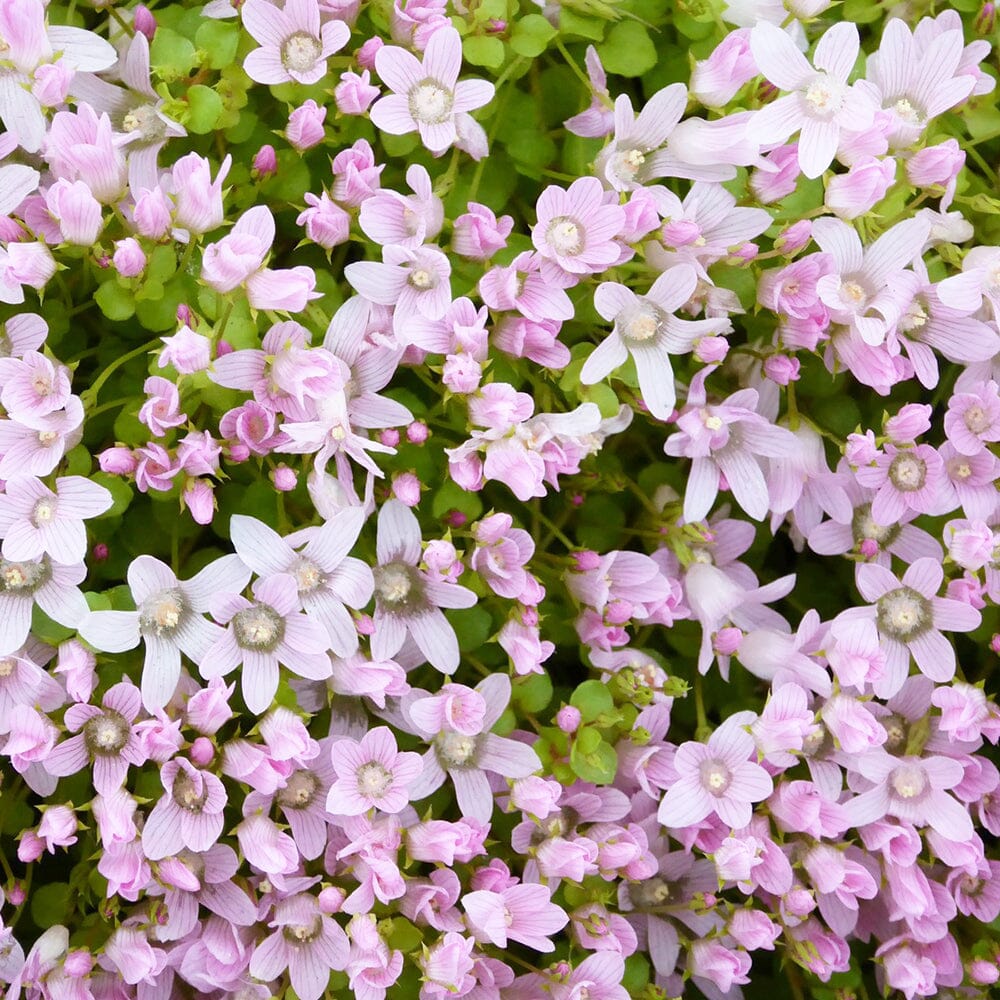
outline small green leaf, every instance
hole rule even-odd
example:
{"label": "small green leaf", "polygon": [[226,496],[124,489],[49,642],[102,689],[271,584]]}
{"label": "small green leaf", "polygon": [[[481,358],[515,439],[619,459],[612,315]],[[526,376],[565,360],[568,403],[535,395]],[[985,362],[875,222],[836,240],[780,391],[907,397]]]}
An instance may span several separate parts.
{"label": "small green leaf", "polygon": [[515,680],[512,687],[512,699],[523,711],[533,714],[540,712],[550,703],[553,693],[553,686],[548,674],[532,674],[526,677],[522,677]]}
{"label": "small green leaf", "polygon": [[613,747],[604,741],[600,742],[592,752],[586,753],[581,750],[579,741],[575,741],[570,753],[570,765],[574,773],[583,780],[600,785],[610,784],[614,780],[617,770],[617,756]]}
{"label": "small green leaf", "polygon": [[478,649],[486,642],[492,632],[492,618],[489,612],[479,605],[471,608],[456,610],[449,613],[448,617],[455,629],[458,640],[460,650],[464,652],[470,652]]}
{"label": "small green leaf", "polygon": [[471,64],[496,69],[504,63],[505,53],[503,42],[498,38],[493,36],[474,36],[470,35],[465,38],[462,45],[464,58]]}
{"label": "small green leaf", "polygon": [[189,39],[169,28],[160,26],[157,30],[150,47],[150,63],[166,81],[188,74],[198,62],[195,46]]}
{"label": "small green leaf", "polygon": [[483,506],[482,502],[477,494],[464,490],[453,481],[449,480],[435,493],[432,503],[432,513],[435,518],[442,518],[452,510],[457,510],[464,514],[471,520],[477,519],[483,513]]}
{"label": "small green leaf", "polygon": [[605,684],[598,680],[588,680],[579,685],[573,693],[570,699],[570,704],[579,710],[583,723],[592,722],[605,713],[611,713],[614,709],[614,703],[611,693]]}
{"label": "small green leaf", "polygon": [[131,290],[121,287],[114,277],[101,285],[97,290],[94,297],[103,314],[112,321],[121,322],[130,318],[135,312],[134,296]]}
{"label": "small green leaf", "polygon": [[186,125],[189,130],[197,134],[207,134],[217,128],[223,111],[223,102],[219,94],[211,88],[203,85],[194,85],[187,91],[188,111]]}
{"label": "small green leaf", "polygon": [[640,76],[652,69],[657,63],[656,49],[649,36],[646,28],[634,21],[625,21],[613,27],[606,41],[597,47],[606,71],[627,77],[635,77]]}
{"label": "small green leaf", "polygon": [[95,520],[105,519],[119,516],[127,509],[135,495],[134,491],[123,479],[101,471],[95,473],[90,477],[92,481],[104,487],[112,494],[112,506],[104,513],[98,516]]}
{"label": "small green leaf", "polygon": [[206,20],[198,29],[195,36],[195,42],[198,48],[204,52],[206,65],[212,69],[224,69],[234,62],[240,39],[239,21]]}
{"label": "small green leaf", "polygon": [[34,889],[31,894],[30,911],[32,919],[37,926],[46,929],[62,922],[66,917],[70,901],[70,886],[66,883],[57,882],[47,884]]}
{"label": "small green leaf", "polygon": [[536,57],[542,53],[557,33],[556,29],[552,26],[546,18],[539,14],[529,14],[516,22],[510,41],[511,48],[518,55],[530,58]]}

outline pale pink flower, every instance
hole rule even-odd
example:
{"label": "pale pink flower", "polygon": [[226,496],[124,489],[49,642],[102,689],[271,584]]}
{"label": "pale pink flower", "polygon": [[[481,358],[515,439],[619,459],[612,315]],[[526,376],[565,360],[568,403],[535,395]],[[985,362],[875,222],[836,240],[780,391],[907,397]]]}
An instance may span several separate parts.
{"label": "pale pink flower", "polygon": [[316,83],[327,73],[326,59],[347,44],[351,31],[342,20],[330,19],[321,25],[321,12],[317,0],[287,0],[281,9],[265,0],[246,0],[241,9],[243,24],[260,45],[244,59],[244,68],[248,76],[256,82],[270,85],[291,82],[307,85]]}
{"label": "pale pink flower", "polygon": [[435,154],[441,154],[459,139],[456,117],[488,104],[494,93],[493,85],[483,80],[458,81],[462,59],[461,38],[455,29],[448,25],[436,29],[425,46],[422,63],[412,53],[395,46],[384,46],[375,54],[376,71],[393,93],[379,99],[370,110],[371,121],[382,131],[395,135],[418,131],[425,147]]}
{"label": "pale pink flower", "polygon": [[552,901],[550,889],[544,885],[530,884],[518,884],[497,891],[480,890],[467,893],[461,898],[472,932],[481,940],[486,941],[505,949],[510,941],[516,941],[542,953],[556,949],[550,938],[564,928],[569,919],[564,910]]}
{"label": "pale pink flower", "polygon": [[359,742],[349,738],[335,740],[331,747],[331,757],[337,777],[330,789],[326,803],[327,811],[336,816],[348,816],[359,815],[373,808],[385,813],[398,813],[407,806],[410,800],[410,787],[422,768],[421,756],[412,752],[399,752],[393,734],[387,727],[382,726],[368,731]]}
{"label": "pale pink flower", "polygon": [[187,759],[177,757],[167,761],[160,767],[160,776],[165,792],[148,816],[142,834],[142,844],[145,855],[152,860],[157,860],[179,852],[185,848],[196,852],[209,850],[222,834],[224,823],[223,811],[227,801],[226,791],[220,779],[210,772],[195,768]]}

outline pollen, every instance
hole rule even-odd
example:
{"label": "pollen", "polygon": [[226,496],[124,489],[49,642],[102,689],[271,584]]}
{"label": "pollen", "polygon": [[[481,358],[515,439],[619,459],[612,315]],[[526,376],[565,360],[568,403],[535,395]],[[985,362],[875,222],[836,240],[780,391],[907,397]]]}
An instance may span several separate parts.
{"label": "pollen", "polygon": [[288,69],[295,72],[304,72],[312,69],[321,55],[322,49],[320,41],[315,37],[304,32],[300,32],[292,35],[285,40],[281,49],[282,64]]}
{"label": "pollen", "polygon": [[413,581],[410,568],[401,563],[391,563],[385,566],[376,567],[374,571],[375,583],[375,590],[381,601],[391,608],[405,604],[410,597],[413,589]]}
{"label": "pollen", "polygon": [[453,93],[437,80],[428,78],[415,85],[409,92],[408,103],[410,114],[417,123],[429,125],[442,124],[451,118],[454,99]]}
{"label": "pollen", "polygon": [[904,765],[893,771],[890,781],[893,791],[900,799],[911,800],[920,796],[925,790],[927,786],[927,779],[922,768],[914,765]]}
{"label": "pollen", "polygon": [[720,796],[727,790],[732,780],[732,773],[725,763],[719,760],[708,760],[702,764],[700,770],[703,787],[713,795]]}
{"label": "pollen", "polygon": [[167,590],[154,595],[144,601],[140,608],[140,627],[144,630],[153,632],[157,635],[173,631],[179,624],[185,607],[179,590]]}
{"label": "pollen", "polygon": [[437,283],[437,277],[435,273],[425,268],[418,267],[411,270],[408,280],[413,287],[421,291],[427,290],[436,287]]}
{"label": "pollen", "polygon": [[477,742],[476,738],[453,732],[446,732],[438,735],[435,742],[439,759],[446,766],[462,766],[470,764],[473,760],[477,749]]}
{"label": "pollen", "polygon": [[557,254],[568,256],[579,254],[583,248],[583,230],[576,221],[567,217],[558,217],[551,221],[546,232],[546,241]]}
{"label": "pollen", "polygon": [[393,780],[392,774],[380,763],[372,761],[362,765],[356,772],[357,787],[361,794],[374,799],[379,799],[388,791],[392,784]]}
{"label": "pollen", "polygon": [[245,648],[268,651],[273,649],[280,640],[283,632],[281,617],[268,605],[256,604],[251,607],[237,613],[233,618],[235,636],[238,644]]}
{"label": "pollen", "polygon": [[35,526],[38,527],[51,522],[55,517],[56,513],[56,506],[54,502],[47,498],[43,498],[36,503],[32,515],[32,520]]}
{"label": "pollen", "polygon": [[888,475],[891,482],[900,492],[914,492],[923,488],[926,481],[927,467],[925,462],[918,456],[902,452],[894,457],[889,467]]}
{"label": "pollen", "polygon": [[932,619],[930,602],[918,592],[909,587],[904,586],[884,594],[876,604],[876,616],[879,629],[891,637],[904,642],[914,638],[930,627]]}

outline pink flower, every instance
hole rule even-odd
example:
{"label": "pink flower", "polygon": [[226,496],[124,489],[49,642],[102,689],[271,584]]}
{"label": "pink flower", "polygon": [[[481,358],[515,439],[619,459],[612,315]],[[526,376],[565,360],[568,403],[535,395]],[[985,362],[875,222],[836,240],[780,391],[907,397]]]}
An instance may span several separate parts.
{"label": "pink flower", "polygon": [[317,83],[326,74],[328,57],[343,47],[350,37],[350,30],[342,20],[331,19],[322,24],[318,0],[286,0],[282,10],[264,0],[246,0],[241,9],[241,15],[245,26],[261,47],[251,52],[244,61],[244,70],[254,82],[273,85],[293,81],[305,85]]}
{"label": "pink flower", "polygon": [[823,204],[840,219],[851,220],[868,212],[882,199],[895,181],[896,163],[892,157],[881,158],[866,156],[855,161],[846,174],[837,174],[827,182]]}
{"label": "pink flower", "polygon": [[287,968],[293,989],[302,1000],[318,1000],[327,989],[331,970],[344,970],[347,966],[350,948],[347,936],[343,929],[328,916],[321,912],[316,897],[300,892],[277,901],[269,926],[277,929],[254,949],[249,965],[250,975],[265,982],[277,980]]}
{"label": "pink flower", "polygon": [[425,949],[418,963],[423,975],[423,984],[420,991],[420,1000],[450,1000],[464,996],[476,985],[476,978],[471,974],[474,967],[472,955],[476,942],[455,931],[448,931],[430,948]]}
{"label": "pink flower", "polygon": [[383,246],[383,262],[361,261],[349,264],[344,273],[350,285],[371,302],[396,307],[393,324],[400,323],[415,313],[432,320],[440,319],[446,312],[452,301],[450,284],[451,262],[436,246],[421,246],[412,250],[398,245]]}
{"label": "pink flower", "polygon": [[348,738],[337,740],[331,746],[332,763],[338,777],[330,789],[326,804],[327,811],[336,816],[348,816],[359,815],[373,808],[385,813],[399,813],[410,801],[410,787],[422,768],[421,756],[412,752],[399,752],[392,732],[384,725],[368,731],[359,742]]}
{"label": "pink flower", "polygon": [[856,472],[857,481],[861,486],[876,490],[871,506],[871,515],[876,524],[886,526],[897,524],[908,511],[927,514],[943,513],[950,508],[947,500],[945,471],[942,457],[931,445],[916,445],[911,448],[899,448],[887,443],[884,452],[875,455],[874,464],[861,467]]}
{"label": "pink flower", "polygon": [[857,26],[848,22],[832,25],[816,45],[813,68],[799,50],[789,34],[767,21],[761,21],[751,31],[750,46],[753,57],[763,76],[780,89],[793,92],[774,101],[753,116],[750,132],[756,142],[763,144],[782,142],[799,130],[798,163],[807,178],[817,178],[826,170],[836,155],[842,130],[861,131],[871,124],[875,110],[874,102],[855,86],[848,86],[847,79],[857,59],[860,44]]}
{"label": "pink flower", "polygon": [[280,573],[253,583],[254,600],[250,601],[234,593],[216,594],[211,601],[212,614],[220,624],[228,625],[226,631],[208,651],[200,665],[201,674],[207,679],[228,674],[242,665],[241,685],[247,707],[256,714],[262,714],[271,706],[279,681],[279,664],[283,663],[296,674],[315,680],[324,680],[332,674],[332,667],[326,651],[328,644],[325,628],[299,612],[298,588],[294,576]]}
{"label": "pink flower", "polygon": [[166,794],[157,802],[147,818],[142,835],[143,851],[149,859],[156,860],[175,854],[186,848],[192,851],[207,851],[214,845],[222,833],[224,822],[223,812],[227,799],[225,789],[219,778],[209,772],[197,769],[187,759],[175,758],[165,762],[160,769],[160,776]]}
{"label": "pink flower", "polygon": [[418,131],[425,147],[435,154],[441,154],[458,140],[456,116],[467,113],[488,103],[494,95],[494,85],[483,80],[457,82],[462,60],[461,39],[455,28],[444,26],[432,33],[424,51],[422,64],[407,50],[393,46],[383,46],[375,56],[376,71],[393,93],[378,100],[370,110],[371,121],[382,131],[395,135]]}
{"label": "pink flower", "polygon": [[311,98],[291,112],[285,134],[286,138],[291,146],[300,152],[308,150],[322,141],[325,135],[324,124],[327,112],[326,107],[321,107]]}
{"label": "pink flower", "polygon": [[550,952],[556,948],[549,938],[560,931],[570,920],[563,909],[552,901],[549,887],[535,884],[519,884],[498,891],[482,890],[466,893],[461,900],[473,932],[480,939],[502,948],[508,947],[508,941],[515,941],[541,952]]}
{"label": "pink flower", "polygon": [[748,825],[752,815],[752,804],[766,799],[773,792],[773,783],[769,774],[759,765],[750,760],[756,753],[753,739],[743,728],[744,720],[738,716],[732,716],[710,736],[707,744],[688,742],[679,747],[673,760],[679,778],[667,791],[658,808],[658,819],[665,826],[680,828],[697,824],[714,813],[728,826],[738,830]]}
{"label": "pink flower", "polygon": [[542,275],[548,281],[560,287],[576,283],[578,276],[602,271],[618,261],[621,250],[615,239],[625,223],[625,213],[618,204],[605,204],[604,190],[597,178],[585,177],[576,179],[566,190],[554,185],[547,186],[536,202],[537,222],[532,231],[532,241],[542,260]]}
{"label": "pink flower", "polygon": [[378,566],[374,570],[376,606],[374,620],[376,629],[371,641],[372,655],[378,659],[388,659],[396,655],[409,633],[427,661],[445,674],[454,672],[459,662],[459,651],[456,636],[440,608],[468,608],[476,603],[476,595],[465,587],[436,580],[418,568],[421,557],[421,530],[415,515],[401,502],[393,499],[384,503],[378,514],[377,539]]}

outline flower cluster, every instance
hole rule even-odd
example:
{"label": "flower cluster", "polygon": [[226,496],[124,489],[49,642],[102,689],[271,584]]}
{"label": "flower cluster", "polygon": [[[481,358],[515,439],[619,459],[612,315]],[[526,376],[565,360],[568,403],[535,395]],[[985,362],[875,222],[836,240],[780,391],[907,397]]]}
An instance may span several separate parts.
{"label": "flower cluster", "polygon": [[986,999],[1000,978],[1000,710],[996,703],[1000,624],[1000,218],[994,4],[968,0],[936,14],[823,0],[543,4],[527,0],[184,0],[159,6],[0,0],[0,882],[0,986],[10,1000],[149,1000],[166,997],[404,1000],[662,1000],[683,995]]}

